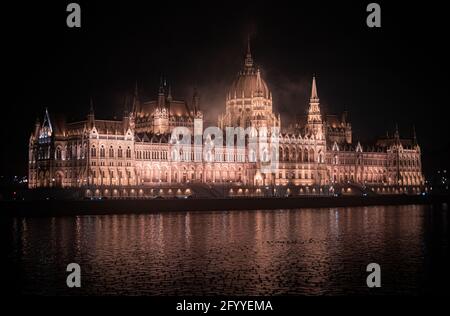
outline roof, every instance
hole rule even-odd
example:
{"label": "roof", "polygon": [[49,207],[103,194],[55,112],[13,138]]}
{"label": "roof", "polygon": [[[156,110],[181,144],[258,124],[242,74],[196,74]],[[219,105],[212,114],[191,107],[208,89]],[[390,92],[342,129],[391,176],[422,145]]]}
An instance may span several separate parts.
{"label": "roof", "polygon": [[161,143],[168,143],[170,139],[170,134],[166,133],[156,133],[142,132],[140,133],[136,133],[135,136],[135,141],[138,142]]}
{"label": "roof", "polygon": [[[188,105],[187,102],[180,100],[174,100],[170,101],[166,101],[165,107],[169,109],[169,115],[172,116],[180,116],[191,117],[191,110]],[[154,112],[158,106],[158,101],[156,100],[151,100],[153,101],[144,102],[142,105],[142,109],[140,114],[143,116],[151,116]]]}
{"label": "roof", "polygon": [[253,67],[247,68],[240,72],[237,77],[232,84],[229,90],[229,97],[232,98],[242,98],[243,95],[246,98],[250,98],[256,96],[260,93],[266,99],[270,98],[270,93],[267,84],[260,74],[259,70],[257,70]]}

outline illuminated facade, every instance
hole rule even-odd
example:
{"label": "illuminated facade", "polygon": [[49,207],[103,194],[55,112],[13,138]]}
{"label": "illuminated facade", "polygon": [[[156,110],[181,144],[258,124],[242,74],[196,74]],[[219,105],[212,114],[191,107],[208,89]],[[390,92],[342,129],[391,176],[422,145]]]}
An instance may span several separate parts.
{"label": "illuminated facade", "polygon": [[[311,94],[307,115],[298,119],[294,128],[283,130],[280,115],[273,111],[272,94],[259,69],[255,66],[249,47],[242,67],[226,96],[225,111],[218,119],[218,127],[223,130],[229,127],[254,128],[258,137],[267,138],[267,148],[258,147],[251,149],[246,141],[244,147],[227,147],[224,140],[214,142],[204,123],[198,95],[195,93],[190,103],[173,99],[170,89],[161,81],[157,101],[141,102],[136,87],[131,108],[125,112],[122,120],[100,120],[95,118],[93,105],[85,121],[54,125],[46,109],[43,123],[37,122],[29,141],[29,188],[45,187],[86,188],[87,195],[118,197],[180,194],[209,190],[212,197],[217,187],[227,187],[227,195],[246,194],[265,194],[270,186],[272,195],[278,187],[286,195],[306,193],[330,193],[338,186],[369,187],[376,193],[418,192],[424,181],[421,169],[421,152],[415,136],[410,139],[402,139],[397,131],[390,137],[385,137],[370,145],[363,145],[359,142],[354,143],[351,126],[345,113],[340,117],[321,113],[316,78],[312,80]],[[178,134],[173,130],[180,127],[190,132],[189,146],[180,146]],[[270,171],[260,172],[267,159],[265,149],[268,153],[276,150],[276,155],[270,157],[277,162]]]}

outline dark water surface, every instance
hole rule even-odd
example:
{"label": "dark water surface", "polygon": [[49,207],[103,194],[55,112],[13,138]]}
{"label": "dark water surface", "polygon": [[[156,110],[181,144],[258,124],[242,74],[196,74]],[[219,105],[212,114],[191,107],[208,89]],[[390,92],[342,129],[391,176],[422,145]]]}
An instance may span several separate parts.
{"label": "dark water surface", "polygon": [[[8,271],[2,275],[12,293],[57,295],[84,294],[180,295],[312,295],[361,294],[450,294],[449,215],[447,206],[413,206],[368,207],[263,211],[195,212],[158,213],[141,215],[85,216],[46,218],[14,218],[2,219],[2,242],[5,248]],[[381,265],[382,288],[369,290],[366,285],[366,265],[372,261]],[[79,290],[66,287],[66,266],[73,261],[81,266],[82,286]]]}

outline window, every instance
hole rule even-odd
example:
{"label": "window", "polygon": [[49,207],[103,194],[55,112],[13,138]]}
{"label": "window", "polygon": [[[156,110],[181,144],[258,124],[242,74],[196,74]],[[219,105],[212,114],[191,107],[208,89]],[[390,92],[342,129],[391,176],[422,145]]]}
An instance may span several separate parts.
{"label": "window", "polygon": [[96,157],[96,150],[95,146],[92,146],[91,151],[91,157]]}
{"label": "window", "polygon": [[126,158],[131,158],[131,151],[130,147],[127,147],[126,154]]}
{"label": "window", "polygon": [[100,156],[101,158],[105,158],[105,148],[102,146],[101,145],[100,152]]}
{"label": "window", "polygon": [[57,147],[56,152],[56,158],[57,160],[61,160],[62,157],[61,152],[61,148],[59,147]]}
{"label": "window", "polygon": [[117,154],[118,158],[122,158],[123,154],[123,152],[121,146],[119,146]]}
{"label": "window", "polygon": [[114,158],[114,150],[112,146],[110,146],[109,151],[109,158]]}

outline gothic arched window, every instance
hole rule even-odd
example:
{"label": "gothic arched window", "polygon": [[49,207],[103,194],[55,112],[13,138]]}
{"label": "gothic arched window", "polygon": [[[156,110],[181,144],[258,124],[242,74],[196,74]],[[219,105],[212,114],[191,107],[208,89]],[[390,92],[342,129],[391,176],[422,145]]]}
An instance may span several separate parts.
{"label": "gothic arched window", "polygon": [[56,158],[57,160],[61,160],[62,159],[61,148],[58,146],[56,150]]}

